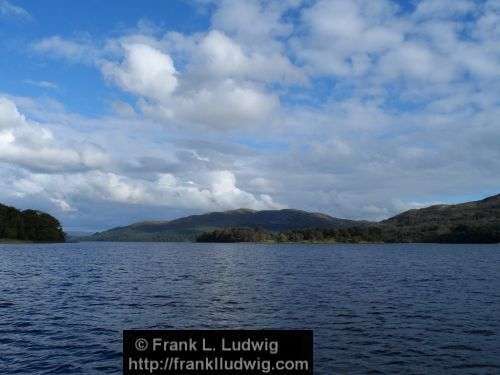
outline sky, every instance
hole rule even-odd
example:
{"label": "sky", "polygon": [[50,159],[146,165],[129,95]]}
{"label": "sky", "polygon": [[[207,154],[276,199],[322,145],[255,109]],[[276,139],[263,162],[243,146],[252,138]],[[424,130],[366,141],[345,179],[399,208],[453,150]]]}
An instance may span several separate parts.
{"label": "sky", "polygon": [[379,220],[408,209],[439,203],[456,203],[500,193],[500,0],[377,0],[236,0],[122,1],[0,0],[0,203],[43,210],[58,217],[66,230],[96,231],[141,220],[173,219],[184,215],[241,208],[264,209],[297,208],[345,218]]}

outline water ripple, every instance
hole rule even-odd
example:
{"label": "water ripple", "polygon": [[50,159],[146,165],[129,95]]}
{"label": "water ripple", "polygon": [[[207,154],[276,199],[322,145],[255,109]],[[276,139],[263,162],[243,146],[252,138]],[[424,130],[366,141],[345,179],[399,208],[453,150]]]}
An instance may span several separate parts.
{"label": "water ripple", "polygon": [[136,244],[84,243],[52,245],[0,245],[0,374],[121,374],[122,329],[311,328],[315,331],[315,374],[347,373],[352,374],[383,374],[500,373],[500,245],[317,245],[187,244]]}

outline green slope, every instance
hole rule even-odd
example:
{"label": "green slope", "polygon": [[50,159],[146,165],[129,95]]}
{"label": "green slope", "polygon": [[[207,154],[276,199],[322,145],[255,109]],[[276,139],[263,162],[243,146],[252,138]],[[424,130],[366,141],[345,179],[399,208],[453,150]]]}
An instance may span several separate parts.
{"label": "green slope", "polygon": [[95,234],[85,239],[95,241],[194,241],[198,235],[207,231],[229,227],[252,228],[260,228],[274,232],[286,230],[312,227],[319,228],[336,228],[349,227],[355,225],[360,225],[364,223],[348,220],[335,218],[328,215],[289,209],[256,211],[247,209],[240,209],[222,212],[215,212],[199,215],[194,215],[170,221],[136,223],[128,226],[116,228]]}
{"label": "green slope", "polygon": [[425,208],[410,210],[378,223],[340,219],[328,215],[291,209],[258,211],[243,209],[189,216],[171,221],[147,222],[138,223],[94,234],[84,240],[103,241],[194,241],[203,234],[202,241],[251,241],[255,238],[259,241],[275,241],[378,242],[439,242],[462,243],[493,243],[500,242],[500,194],[482,200],[453,205],[437,205]]}
{"label": "green slope", "polygon": [[407,211],[381,222],[387,235],[397,236],[403,242],[446,242],[469,243],[479,243],[483,242],[492,243],[500,242],[500,194],[482,200],[452,205],[436,205],[425,208]]}

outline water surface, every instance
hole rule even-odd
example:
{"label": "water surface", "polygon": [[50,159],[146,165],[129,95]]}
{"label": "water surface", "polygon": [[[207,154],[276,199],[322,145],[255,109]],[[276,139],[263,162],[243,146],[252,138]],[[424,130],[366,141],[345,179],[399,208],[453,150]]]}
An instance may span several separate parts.
{"label": "water surface", "polygon": [[345,373],[486,374],[500,373],[500,245],[294,245],[139,243],[80,243],[49,245],[0,245],[0,374],[121,374],[122,329],[223,328],[310,328],[315,330],[315,374]]}

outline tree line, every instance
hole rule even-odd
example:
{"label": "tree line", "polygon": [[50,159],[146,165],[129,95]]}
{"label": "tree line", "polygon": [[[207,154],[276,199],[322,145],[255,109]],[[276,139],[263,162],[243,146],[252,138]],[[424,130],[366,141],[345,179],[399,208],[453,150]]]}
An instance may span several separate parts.
{"label": "tree line", "polygon": [[311,242],[354,243],[408,243],[412,242],[443,243],[500,243],[500,226],[497,222],[485,225],[463,224],[438,226],[434,225],[410,227],[400,227],[393,225],[385,225],[381,224],[335,229],[327,229],[311,228],[278,232],[273,232],[258,228],[226,228],[205,232],[197,237],[197,242],[275,242],[279,243],[294,242]]}
{"label": "tree line", "polygon": [[21,211],[13,207],[0,205],[0,239],[40,242],[65,242],[65,235],[58,220],[49,214],[34,210],[27,210]]}

